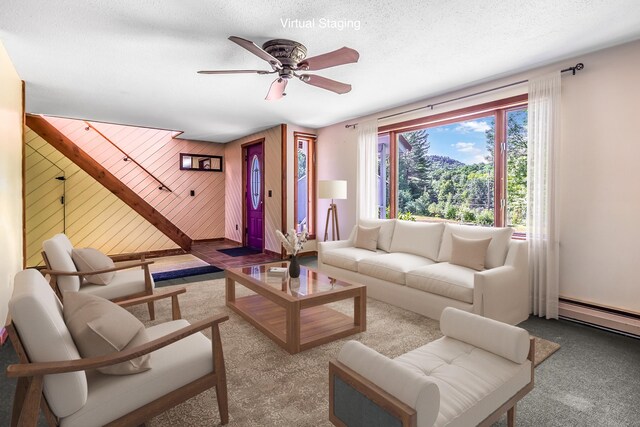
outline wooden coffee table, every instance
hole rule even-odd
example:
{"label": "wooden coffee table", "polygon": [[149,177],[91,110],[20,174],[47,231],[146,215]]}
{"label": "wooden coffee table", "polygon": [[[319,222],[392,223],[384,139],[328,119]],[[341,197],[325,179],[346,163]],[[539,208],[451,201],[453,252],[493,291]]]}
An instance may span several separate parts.
{"label": "wooden coffee table", "polygon": [[[226,305],[232,309],[288,352],[293,354],[353,334],[366,331],[366,287],[360,284],[356,284],[334,279],[307,267],[300,266],[300,278],[291,279],[286,275],[278,275],[267,272],[269,267],[287,267],[287,262],[281,263],[227,269],[225,273],[226,279]],[[324,305],[328,303],[353,298],[353,318]],[[236,298],[236,284],[253,291],[251,295]]]}

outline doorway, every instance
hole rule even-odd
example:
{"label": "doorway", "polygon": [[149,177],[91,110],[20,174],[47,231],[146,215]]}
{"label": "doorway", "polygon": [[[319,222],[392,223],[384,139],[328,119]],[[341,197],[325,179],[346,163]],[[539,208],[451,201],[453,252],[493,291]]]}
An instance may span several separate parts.
{"label": "doorway", "polygon": [[243,246],[245,246],[264,251],[264,217],[265,213],[264,206],[264,158],[263,147],[264,139],[243,144],[243,189],[244,193],[243,202]]}

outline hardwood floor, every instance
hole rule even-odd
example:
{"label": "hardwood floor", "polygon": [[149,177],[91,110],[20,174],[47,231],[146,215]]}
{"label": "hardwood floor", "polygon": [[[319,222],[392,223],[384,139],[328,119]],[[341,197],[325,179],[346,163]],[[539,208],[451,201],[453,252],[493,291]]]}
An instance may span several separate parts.
{"label": "hardwood floor", "polygon": [[280,261],[280,259],[268,254],[258,254],[233,257],[218,251],[218,249],[223,249],[236,247],[239,246],[229,241],[208,241],[201,242],[197,241],[193,242],[191,249],[191,254],[219,268],[224,269],[249,265],[262,264],[272,262]]}

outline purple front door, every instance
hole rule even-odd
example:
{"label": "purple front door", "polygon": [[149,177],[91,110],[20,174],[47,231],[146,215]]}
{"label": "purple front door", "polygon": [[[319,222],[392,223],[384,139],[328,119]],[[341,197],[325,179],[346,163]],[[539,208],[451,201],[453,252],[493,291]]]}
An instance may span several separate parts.
{"label": "purple front door", "polygon": [[264,189],[263,144],[259,143],[247,147],[246,152],[246,187],[245,191],[246,197],[246,234],[246,245],[263,251],[263,209]]}

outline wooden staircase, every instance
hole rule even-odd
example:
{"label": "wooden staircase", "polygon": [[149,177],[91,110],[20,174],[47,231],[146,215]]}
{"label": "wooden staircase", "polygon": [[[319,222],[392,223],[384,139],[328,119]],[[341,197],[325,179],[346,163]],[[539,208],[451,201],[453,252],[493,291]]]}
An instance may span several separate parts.
{"label": "wooden staircase", "polygon": [[69,138],[43,117],[36,115],[26,115],[26,125],[56,149],[124,202],[184,250],[190,251],[192,243],[192,239],[129,187],[77,145]]}

